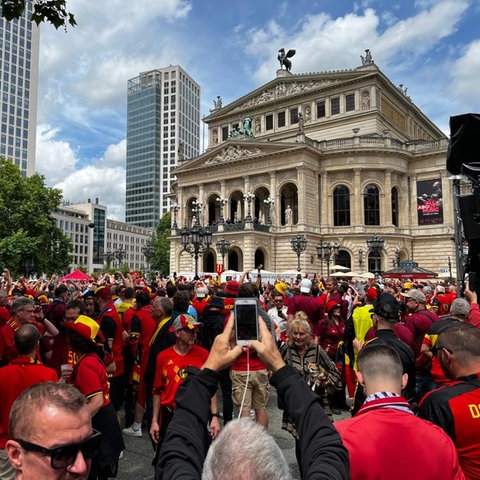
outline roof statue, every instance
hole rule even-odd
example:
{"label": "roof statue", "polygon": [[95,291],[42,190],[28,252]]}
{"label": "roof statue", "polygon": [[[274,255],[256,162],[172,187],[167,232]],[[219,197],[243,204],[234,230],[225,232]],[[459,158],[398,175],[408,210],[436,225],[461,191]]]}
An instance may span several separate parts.
{"label": "roof statue", "polygon": [[290,72],[292,64],[290,58],[294,56],[296,52],[296,50],[292,49],[285,53],[285,49],[281,48],[278,52],[279,52],[278,59],[282,70],[284,65],[286,70],[285,71]]}
{"label": "roof statue", "polygon": [[215,99],[213,100],[214,104],[214,109],[222,108],[223,101],[221,96],[217,96],[216,101]]}
{"label": "roof statue", "polygon": [[369,65],[374,63],[371,52],[369,49],[366,49],[365,52],[365,56],[361,55],[359,56],[361,57],[362,65]]}
{"label": "roof statue", "polygon": [[235,128],[230,131],[229,137],[232,138],[242,135],[253,137],[252,122],[252,118],[250,117],[246,117],[242,119],[242,124]]}

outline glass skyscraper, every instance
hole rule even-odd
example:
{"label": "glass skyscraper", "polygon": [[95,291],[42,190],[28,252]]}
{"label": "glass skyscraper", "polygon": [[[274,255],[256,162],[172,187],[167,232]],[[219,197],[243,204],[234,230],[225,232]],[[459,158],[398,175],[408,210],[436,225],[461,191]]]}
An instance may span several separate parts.
{"label": "glass skyscraper", "polygon": [[171,66],[146,72],[128,81],[127,124],[126,189],[126,222],[144,227],[155,228],[160,218],[171,208],[169,198],[171,183],[175,180],[172,170],[180,160],[196,157],[199,153],[200,141],[200,86],[179,66]]}
{"label": "glass skyscraper", "polygon": [[10,21],[0,18],[0,59],[1,121],[0,144],[0,157],[11,159],[21,170],[23,174],[30,175],[35,172],[35,159],[38,87],[39,37],[39,28],[29,20],[32,10],[32,2],[26,2],[26,11],[22,18]]}

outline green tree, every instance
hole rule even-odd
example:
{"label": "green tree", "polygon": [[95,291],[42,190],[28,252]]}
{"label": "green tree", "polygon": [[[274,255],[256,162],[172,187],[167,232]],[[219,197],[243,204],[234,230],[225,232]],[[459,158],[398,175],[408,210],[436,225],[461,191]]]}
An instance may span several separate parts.
{"label": "green tree", "polygon": [[154,249],[154,254],[151,261],[151,270],[156,270],[166,275],[168,275],[170,271],[170,241],[169,237],[171,236],[171,213],[167,212],[160,220],[157,226],[155,239],[153,239]]}
{"label": "green tree", "polygon": [[49,274],[64,270],[70,262],[69,254],[72,248],[71,242],[56,225],[51,215],[60,206],[62,195],[61,190],[46,187],[44,177],[38,174],[28,177],[24,177],[17,166],[9,161],[1,159],[0,164],[0,230],[0,262],[11,270],[13,274],[25,273],[24,268],[25,260],[30,260],[33,265],[32,272]]}
{"label": "green tree", "polygon": [[8,21],[20,18],[24,13],[26,8],[27,2],[32,4],[33,11],[30,19],[38,25],[43,22],[49,22],[57,29],[62,26],[66,29],[68,24],[74,27],[76,23],[74,15],[67,11],[67,4],[66,0],[2,0],[0,1],[1,9],[1,16]]}

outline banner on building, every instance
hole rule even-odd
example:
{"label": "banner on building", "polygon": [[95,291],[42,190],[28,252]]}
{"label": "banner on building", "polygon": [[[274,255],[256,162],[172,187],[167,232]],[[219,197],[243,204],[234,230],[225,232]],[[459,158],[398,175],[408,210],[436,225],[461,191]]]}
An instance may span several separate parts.
{"label": "banner on building", "polygon": [[429,180],[417,181],[417,201],[418,223],[420,225],[437,224],[443,224],[443,203],[441,178]]}

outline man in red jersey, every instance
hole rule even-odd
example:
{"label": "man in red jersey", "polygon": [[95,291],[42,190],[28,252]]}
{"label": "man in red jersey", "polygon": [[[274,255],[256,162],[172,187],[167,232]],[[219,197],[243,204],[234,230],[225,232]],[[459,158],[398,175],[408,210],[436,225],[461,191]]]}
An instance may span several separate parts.
{"label": "man in red jersey", "polygon": [[0,478],[3,480],[15,479],[15,470],[9,461],[5,451],[6,443],[9,437],[9,416],[12,405],[15,400],[27,387],[41,382],[52,381],[57,381],[58,377],[54,369],[43,366],[36,358],[36,354],[41,335],[33,324],[24,324],[17,329],[14,335],[14,342],[19,355],[10,364],[0,369]]}
{"label": "man in red jersey", "polygon": [[480,478],[480,381],[479,377],[480,369],[480,328],[461,322],[454,322],[440,332],[435,347],[435,352],[445,375],[453,381],[427,393],[420,403],[419,408],[419,415],[441,427],[452,439],[456,446],[461,466],[467,479],[472,480]]}
{"label": "man in red jersey", "polygon": [[107,340],[113,355],[115,366],[115,371],[109,374],[110,390],[110,399],[116,411],[122,407],[124,400],[125,381],[124,374],[124,359],[122,350],[123,346],[123,327],[113,302],[110,288],[102,286],[97,288],[94,293],[96,303],[99,313],[96,319],[104,336]]}
{"label": "man in red jersey", "polygon": [[441,429],[430,423],[415,416],[405,398],[400,393],[407,383],[407,374],[403,373],[402,363],[396,350],[391,345],[370,343],[361,349],[358,356],[358,369],[356,373],[358,381],[364,387],[367,398],[355,417],[338,422],[334,424],[342,439],[344,445],[349,452],[350,462],[350,474],[352,480],[369,479],[384,479],[395,480],[414,479],[457,480],[464,479],[455,448],[450,438]]}
{"label": "man in red jersey", "polygon": [[[208,356],[208,351],[202,347],[196,345],[196,338],[197,328],[201,324],[188,315],[181,314],[175,318],[169,330],[176,335],[176,343],[171,347],[159,353],[156,360],[155,377],[153,391],[153,417],[150,432],[153,441],[157,443],[157,455],[163,441],[166,430],[176,408],[175,397],[178,387],[186,376],[185,370],[189,367],[195,367],[200,368],[205,362]],[[210,426],[212,437],[215,438],[220,429],[216,399],[214,395],[211,401],[211,419]]]}

